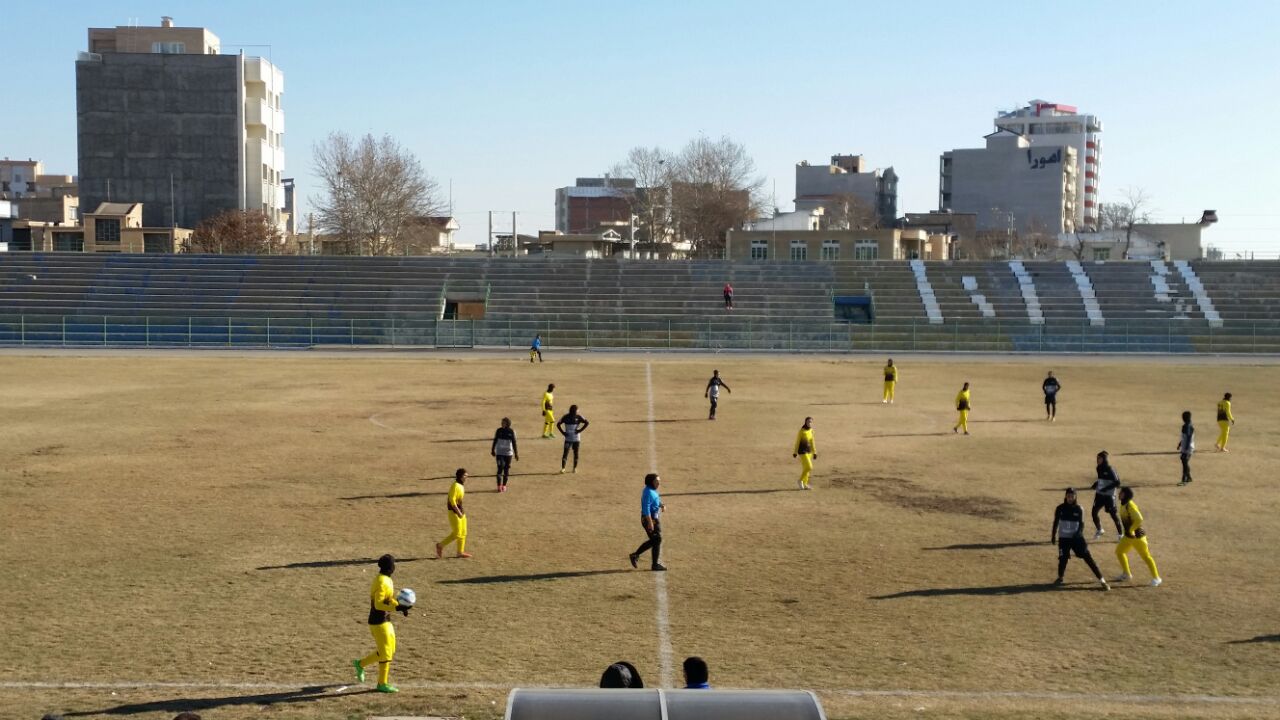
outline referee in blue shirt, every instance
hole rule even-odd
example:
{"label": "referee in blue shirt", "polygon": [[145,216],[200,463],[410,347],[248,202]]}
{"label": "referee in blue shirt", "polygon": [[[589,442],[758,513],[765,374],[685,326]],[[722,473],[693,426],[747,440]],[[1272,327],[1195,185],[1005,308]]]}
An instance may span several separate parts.
{"label": "referee in blue shirt", "polygon": [[633,568],[637,567],[638,557],[647,550],[651,550],[652,559],[651,570],[656,571],[665,571],[666,567],[659,563],[659,559],[662,540],[659,515],[664,508],[658,490],[660,479],[657,473],[650,473],[645,476],[645,488],[642,493],[642,499],[641,503],[642,515],[641,521],[648,538],[637,550],[629,555],[629,560]]}

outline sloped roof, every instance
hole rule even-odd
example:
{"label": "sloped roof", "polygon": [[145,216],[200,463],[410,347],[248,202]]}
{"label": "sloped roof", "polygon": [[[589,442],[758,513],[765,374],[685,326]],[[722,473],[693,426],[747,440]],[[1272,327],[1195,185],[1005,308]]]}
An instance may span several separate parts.
{"label": "sloped roof", "polygon": [[134,207],[138,206],[140,203],[122,203],[102,202],[92,214],[105,215],[127,215],[131,213]]}

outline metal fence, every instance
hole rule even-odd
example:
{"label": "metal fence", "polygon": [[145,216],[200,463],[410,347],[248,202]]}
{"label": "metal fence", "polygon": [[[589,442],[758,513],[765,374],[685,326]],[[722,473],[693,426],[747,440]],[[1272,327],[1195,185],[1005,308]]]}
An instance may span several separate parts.
{"label": "metal fence", "polygon": [[533,335],[540,333],[545,347],[597,349],[624,348],[649,349],[815,351],[1051,352],[1056,353],[1280,353],[1280,321],[1226,322],[1216,328],[1201,320],[1110,321],[1100,327],[1084,322],[1050,322],[1044,325],[1000,321],[902,322],[853,323],[713,317],[694,319],[639,317],[597,322],[580,316],[558,321],[412,319],[395,317],[355,319],[301,318],[117,316],[0,315],[0,346],[77,347],[304,348],[325,346],[400,347],[527,347]]}

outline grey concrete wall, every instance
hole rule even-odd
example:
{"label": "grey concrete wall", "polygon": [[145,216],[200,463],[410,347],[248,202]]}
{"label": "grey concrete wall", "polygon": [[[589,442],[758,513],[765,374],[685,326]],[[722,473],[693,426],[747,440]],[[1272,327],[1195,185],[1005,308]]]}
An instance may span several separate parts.
{"label": "grey concrete wall", "polygon": [[144,225],[161,227],[170,225],[170,175],[173,179],[173,216],[178,226],[192,228],[205,218],[240,205],[239,114],[241,95],[235,55],[103,54],[101,60],[76,62],[77,112],[81,206],[84,212],[93,212],[106,199],[109,179],[111,201],[143,203]]}
{"label": "grey concrete wall", "polygon": [[1007,229],[1009,221],[1005,213],[1013,212],[1014,229],[1028,231],[1037,222],[1048,232],[1057,233],[1063,231],[1063,163],[1067,162],[1065,151],[1059,161],[1045,165],[1037,162],[1051,156],[1056,147],[1019,148],[1011,144],[1001,144],[997,147],[954,150],[947,154],[952,160],[950,179],[951,202],[950,209],[956,213],[976,213],[978,231]]}
{"label": "grey concrete wall", "polygon": [[896,175],[892,176],[893,189],[891,193],[881,194],[880,181],[873,172],[859,173],[831,173],[828,165],[808,166],[796,165],[796,209],[805,211],[824,206],[821,201],[799,199],[808,196],[847,194],[857,197],[878,214],[883,226],[890,226],[896,218]]}

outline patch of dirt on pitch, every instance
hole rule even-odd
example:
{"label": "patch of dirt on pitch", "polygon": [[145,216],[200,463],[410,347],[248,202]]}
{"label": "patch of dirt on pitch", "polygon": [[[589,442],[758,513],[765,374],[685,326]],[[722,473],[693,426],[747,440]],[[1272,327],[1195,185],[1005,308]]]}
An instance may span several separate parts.
{"label": "patch of dirt on pitch", "polygon": [[1009,520],[1012,516],[1012,503],[1002,498],[980,495],[954,495],[939,493],[904,478],[853,474],[836,476],[829,480],[833,487],[864,490],[872,494],[877,500],[909,510],[953,514],[995,520]]}
{"label": "patch of dirt on pitch", "polygon": [[58,455],[61,451],[65,449],[66,445],[50,445],[37,448],[30,453],[33,456],[47,456]]}

